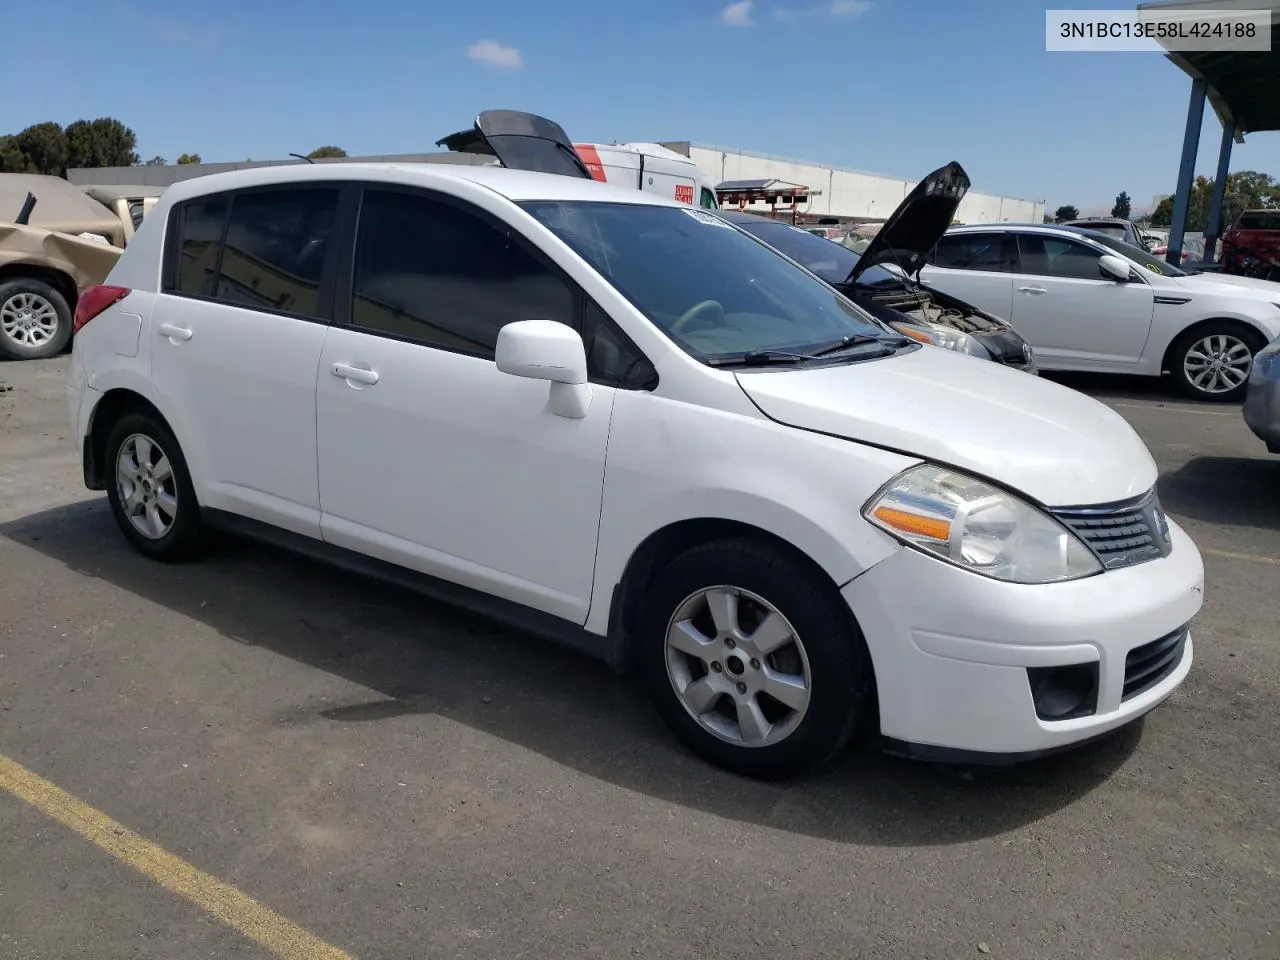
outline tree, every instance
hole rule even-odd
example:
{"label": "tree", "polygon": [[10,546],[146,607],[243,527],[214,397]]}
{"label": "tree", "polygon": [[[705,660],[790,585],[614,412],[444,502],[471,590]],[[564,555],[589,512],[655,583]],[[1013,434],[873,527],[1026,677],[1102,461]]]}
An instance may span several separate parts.
{"label": "tree", "polygon": [[25,168],[31,172],[60,176],[64,174],[67,165],[68,153],[68,145],[66,135],[63,129],[58,123],[50,121],[30,126],[16,135],[14,139],[25,160]]}
{"label": "tree", "polygon": [[1129,219],[1131,211],[1131,202],[1129,196],[1126,191],[1121,191],[1117,196],[1111,212],[1111,216],[1122,219]]}
{"label": "tree", "polygon": [[1052,215],[1045,213],[1043,216],[1043,222],[1046,224],[1050,224],[1054,222]]}
{"label": "tree", "polygon": [[1167,227],[1171,225],[1173,209],[1173,201],[1172,197],[1163,197],[1151,213],[1149,219],[1151,225],[1157,227]]}
{"label": "tree", "polygon": [[25,172],[27,168],[25,156],[19,146],[15,137],[8,135],[0,136],[0,173],[18,173]]}
{"label": "tree", "polygon": [[178,158],[176,162],[180,165],[196,164],[200,164],[202,161],[199,154],[193,154],[183,153]]}
{"label": "tree", "polygon": [[340,147],[331,145],[317,147],[307,155],[309,159],[338,158],[344,158],[348,156],[345,150]]}
{"label": "tree", "polygon": [[136,151],[136,134],[120,121],[113,118],[103,117],[91,121],[77,120],[66,128],[68,153],[67,166],[85,168],[135,165],[141,161]]}
{"label": "tree", "polygon": [[1055,210],[1054,215],[1055,221],[1060,223],[1064,221],[1078,219],[1080,215],[1078,208],[1072,205],[1062,205]]}
{"label": "tree", "polygon": [[166,165],[166,159],[157,155],[148,160],[145,165],[152,166],[161,166]]}
{"label": "tree", "polygon": [[[1269,175],[1255,171],[1241,171],[1228,176],[1224,192],[1222,212],[1222,225],[1231,224],[1244,209],[1280,209],[1280,185]],[[1201,232],[1207,230],[1215,183],[1214,179],[1198,176],[1194,180],[1188,201],[1186,231]],[[1152,226],[1171,226],[1174,203],[1172,197],[1165,197],[1151,213]]]}

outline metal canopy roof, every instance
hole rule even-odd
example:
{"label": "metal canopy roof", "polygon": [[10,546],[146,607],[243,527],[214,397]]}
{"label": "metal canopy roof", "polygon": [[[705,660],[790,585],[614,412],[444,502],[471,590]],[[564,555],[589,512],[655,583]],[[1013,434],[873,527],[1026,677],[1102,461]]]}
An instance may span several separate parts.
{"label": "metal canopy roof", "polygon": [[1280,130],[1280,3],[1254,0],[1174,0],[1176,1],[1138,4],[1140,14],[1157,14],[1164,11],[1251,9],[1271,11],[1271,51],[1178,51],[1165,54],[1170,60],[1193,79],[1206,80],[1208,99],[1224,128],[1246,133]]}
{"label": "metal canopy roof", "polygon": [[808,187],[774,178],[740,180],[724,181],[715,186],[717,191],[779,191],[789,193],[814,193]]}

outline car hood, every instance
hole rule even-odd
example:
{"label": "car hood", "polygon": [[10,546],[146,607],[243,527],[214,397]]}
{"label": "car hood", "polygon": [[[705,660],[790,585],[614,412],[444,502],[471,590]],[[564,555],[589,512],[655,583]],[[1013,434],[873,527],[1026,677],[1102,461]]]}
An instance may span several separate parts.
{"label": "car hood", "polygon": [[593,180],[590,170],[578,154],[563,128],[549,119],[525,112],[505,110],[490,110],[479,113],[472,129],[460,131],[438,140],[435,144],[451,151],[494,156],[507,168],[565,175]]}
{"label": "car hood", "polygon": [[1228,295],[1239,293],[1252,297],[1256,296],[1276,302],[1280,302],[1280,283],[1257,278],[1218,273],[1203,273],[1171,278],[1179,285],[1190,290],[1211,294]]}
{"label": "car hood", "polygon": [[1057,507],[1108,503],[1144,494],[1154,486],[1159,472],[1148,450],[1131,426],[1110,408],[1074,390],[1028,374],[927,345],[913,352],[879,360],[807,369],[739,371],[736,378],[744,391],[766,416],[781,423],[867,443],[955,467],[991,479],[1042,504]]}
{"label": "car hood", "polygon": [[952,223],[961,201],[970,187],[970,179],[959,163],[953,161],[929,174],[919,183],[887,219],[844,282],[853,284],[862,272],[875,264],[896,263],[909,275],[918,275],[929,253]]}

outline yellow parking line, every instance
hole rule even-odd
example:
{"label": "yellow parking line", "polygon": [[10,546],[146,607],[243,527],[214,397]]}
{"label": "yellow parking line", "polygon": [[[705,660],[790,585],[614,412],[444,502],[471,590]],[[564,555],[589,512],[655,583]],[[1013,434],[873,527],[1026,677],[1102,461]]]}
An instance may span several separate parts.
{"label": "yellow parking line", "polygon": [[0,787],[83,837],[159,885],[211,913],[231,927],[285,960],[351,960],[348,954],[319,939],[233,887],[209,875],[132,831],[16,762],[0,754]]}
{"label": "yellow parking line", "polygon": [[1226,551],[1211,548],[1201,547],[1200,551],[1204,554],[1221,558],[1239,560],[1272,565],[1280,565],[1280,558]]}

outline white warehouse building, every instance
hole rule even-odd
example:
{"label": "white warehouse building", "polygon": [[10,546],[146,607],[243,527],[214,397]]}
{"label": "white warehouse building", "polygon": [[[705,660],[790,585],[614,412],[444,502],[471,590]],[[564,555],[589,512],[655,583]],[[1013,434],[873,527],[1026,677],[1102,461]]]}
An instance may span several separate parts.
{"label": "white warehouse building", "polygon": [[[881,221],[889,216],[918,181],[769,155],[687,141],[664,141],[662,145],[691,158],[711,183],[774,179],[822,192],[797,209],[802,214]],[[1045,212],[1045,201],[1001,196],[969,190],[961,204],[956,218],[963,223],[1010,222],[1042,222]],[[757,203],[747,209],[763,209]]]}

